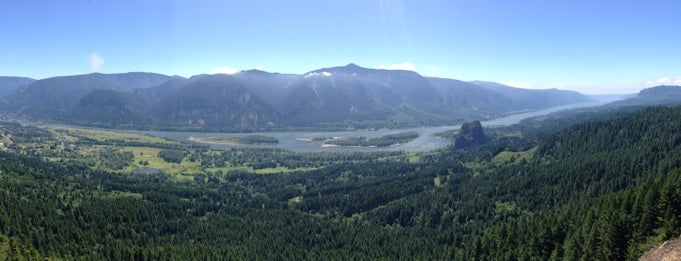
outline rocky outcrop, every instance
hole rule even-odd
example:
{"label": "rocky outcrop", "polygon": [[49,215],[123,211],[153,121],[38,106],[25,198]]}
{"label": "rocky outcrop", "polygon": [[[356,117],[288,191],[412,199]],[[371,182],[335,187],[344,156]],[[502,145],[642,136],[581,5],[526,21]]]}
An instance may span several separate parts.
{"label": "rocky outcrop", "polygon": [[482,126],[480,121],[476,121],[468,122],[464,123],[461,128],[460,133],[455,142],[455,147],[458,148],[468,147],[483,144],[489,140],[484,133]]}
{"label": "rocky outcrop", "polygon": [[675,240],[666,241],[660,245],[650,250],[643,255],[639,260],[646,261],[676,261],[681,260],[681,237]]}

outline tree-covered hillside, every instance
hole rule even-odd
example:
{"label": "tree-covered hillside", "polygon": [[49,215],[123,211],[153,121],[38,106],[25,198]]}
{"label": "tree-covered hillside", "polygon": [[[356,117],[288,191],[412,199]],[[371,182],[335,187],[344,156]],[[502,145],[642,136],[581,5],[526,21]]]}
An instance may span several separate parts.
{"label": "tree-covered hillside", "polygon": [[[460,149],[450,147],[441,151],[415,154],[312,154],[243,149],[222,152],[178,144],[146,143],[142,140],[124,144],[108,139],[84,138],[42,128],[2,125],[0,167],[0,256],[16,258],[115,259],[385,259],[534,260],[563,259],[607,260],[636,259],[655,244],[681,235],[681,122],[680,108],[648,108],[628,115],[607,112],[597,121],[587,121],[570,127],[548,128],[549,132],[534,130],[543,123],[536,121],[510,127],[485,130],[490,139],[486,144]],[[135,165],[139,157],[161,149],[187,152],[169,164],[173,167],[156,174],[129,174],[116,168]],[[295,170],[271,175],[255,175],[240,167],[250,161],[272,168]],[[97,163],[95,152],[119,163],[115,168]],[[190,179],[175,178],[169,172],[191,169]],[[304,171],[295,171],[296,163],[309,168]],[[141,150],[146,146],[156,146],[157,150]]]}

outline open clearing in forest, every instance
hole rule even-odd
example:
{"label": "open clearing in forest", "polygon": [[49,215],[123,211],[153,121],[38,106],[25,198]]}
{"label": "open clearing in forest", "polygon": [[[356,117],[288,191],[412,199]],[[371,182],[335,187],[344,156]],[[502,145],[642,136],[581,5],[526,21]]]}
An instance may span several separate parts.
{"label": "open clearing in forest", "polygon": [[528,150],[519,152],[503,151],[497,154],[492,160],[493,163],[499,165],[497,164],[511,163],[516,164],[514,163],[519,163],[524,160],[528,161],[536,154],[537,146]]}

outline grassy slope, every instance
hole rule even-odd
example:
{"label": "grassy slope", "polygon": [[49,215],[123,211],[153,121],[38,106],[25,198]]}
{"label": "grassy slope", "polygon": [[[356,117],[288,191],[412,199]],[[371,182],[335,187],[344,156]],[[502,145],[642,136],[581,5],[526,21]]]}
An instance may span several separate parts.
{"label": "grassy slope", "polygon": [[513,152],[511,151],[503,151],[494,156],[491,162],[497,165],[507,163],[518,163],[523,160],[528,161],[533,157],[537,150],[537,146],[533,148],[526,151]]}

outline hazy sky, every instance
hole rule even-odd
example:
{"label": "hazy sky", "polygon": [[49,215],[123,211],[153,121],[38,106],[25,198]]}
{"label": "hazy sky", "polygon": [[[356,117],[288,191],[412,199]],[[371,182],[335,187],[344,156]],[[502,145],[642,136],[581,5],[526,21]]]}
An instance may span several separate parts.
{"label": "hazy sky", "polygon": [[257,68],[272,72],[301,73],[324,67],[341,66],[352,62],[364,67],[411,69],[423,75],[469,80],[495,81],[521,87],[573,89],[587,93],[632,92],[657,84],[681,84],[681,1],[542,0],[538,1],[432,0],[393,1],[385,0],[328,1],[316,0],[267,1],[135,0],[68,0],[60,1],[6,0],[0,4],[0,75],[26,76],[36,78],[97,72],[108,73],[146,71],[185,76],[203,73],[225,72]]}

